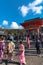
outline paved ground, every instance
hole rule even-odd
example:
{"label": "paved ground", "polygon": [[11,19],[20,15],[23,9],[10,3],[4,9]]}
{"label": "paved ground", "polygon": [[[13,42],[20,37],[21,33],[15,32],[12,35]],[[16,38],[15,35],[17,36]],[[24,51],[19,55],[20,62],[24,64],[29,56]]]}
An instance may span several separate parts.
{"label": "paved ground", "polygon": [[[43,65],[43,57],[35,56],[26,56],[26,65]],[[18,56],[14,56],[14,61],[13,61],[7,64],[10,65],[19,65],[19,61]],[[4,63],[0,64],[1,65],[7,65],[3,62]]]}

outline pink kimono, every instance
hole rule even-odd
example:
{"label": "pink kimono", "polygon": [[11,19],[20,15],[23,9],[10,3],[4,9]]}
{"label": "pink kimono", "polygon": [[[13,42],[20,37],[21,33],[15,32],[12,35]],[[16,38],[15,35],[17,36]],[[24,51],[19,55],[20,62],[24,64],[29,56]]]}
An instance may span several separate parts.
{"label": "pink kimono", "polygon": [[0,41],[0,60],[3,59],[4,56],[5,44],[3,41]]}
{"label": "pink kimono", "polygon": [[30,47],[30,40],[28,36],[27,38],[27,43],[29,49]]}
{"label": "pink kimono", "polygon": [[[24,64],[22,63],[26,64],[25,59],[25,51],[19,51],[19,59],[21,64]],[[24,45],[22,43],[19,47],[20,50],[22,48],[23,50]]]}

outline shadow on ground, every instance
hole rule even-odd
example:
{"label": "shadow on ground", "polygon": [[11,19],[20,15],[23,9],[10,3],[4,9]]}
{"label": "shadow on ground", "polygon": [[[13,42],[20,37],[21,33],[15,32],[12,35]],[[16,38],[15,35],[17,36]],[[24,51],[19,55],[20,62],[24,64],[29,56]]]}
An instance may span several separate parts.
{"label": "shadow on ground", "polygon": [[3,60],[0,64],[5,63],[5,65],[12,64],[20,65],[20,63],[15,61],[13,61]]}

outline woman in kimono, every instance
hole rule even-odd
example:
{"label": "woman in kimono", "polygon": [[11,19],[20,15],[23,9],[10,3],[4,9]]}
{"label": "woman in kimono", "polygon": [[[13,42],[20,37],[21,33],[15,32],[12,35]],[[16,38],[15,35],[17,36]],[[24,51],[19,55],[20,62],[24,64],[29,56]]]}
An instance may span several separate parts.
{"label": "woman in kimono", "polygon": [[23,41],[20,41],[19,50],[19,55],[20,65],[25,65],[26,64],[25,57],[25,48],[23,43],[21,42]]}
{"label": "woman in kimono", "polygon": [[8,61],[13,60],[12,55],[14,51],[15,47],[15,45],[12,41],[11,39],[8,44],[8,52],[9,50],[8,56],[8,60],[10,60]]}
{"label": "woman in kimono", "polygon": [[0,62],[4,57],[5,46],[4,39],[1,35],[0,40]]}
{"label": "woman in kimono", "polygon": [[28,48],[30,48],[30,40],[29,35],[27,35],[26,40]]}

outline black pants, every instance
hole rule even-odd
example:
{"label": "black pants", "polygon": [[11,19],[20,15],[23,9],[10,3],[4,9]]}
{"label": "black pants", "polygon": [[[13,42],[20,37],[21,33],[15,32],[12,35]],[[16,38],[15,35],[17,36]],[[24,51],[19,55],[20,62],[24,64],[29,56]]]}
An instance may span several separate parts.
{"label": "black pants", "polygon": [[40,54],[41,52],[39,47],[37,47],[36,50],[37,50],[37,54]]}
{"label": "black pants", "polygon": [[43,42],[41,42],[42,46],[43,49]]}

